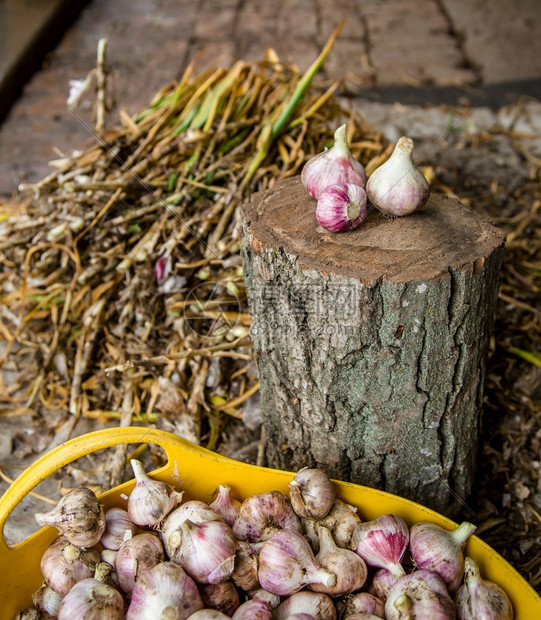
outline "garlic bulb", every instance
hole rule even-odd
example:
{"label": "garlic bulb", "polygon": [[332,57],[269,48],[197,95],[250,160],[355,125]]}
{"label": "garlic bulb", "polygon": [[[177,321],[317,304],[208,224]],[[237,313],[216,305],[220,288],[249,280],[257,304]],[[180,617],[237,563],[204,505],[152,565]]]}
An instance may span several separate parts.
{"label": "garlic bulb", "polygon": [[319,224],[327,230],[334,232],[343,232],[357,228],[364,220],[367,214],[367,197],[365,191],[360,185],[350,184],[344,185],[331,185],[325,188],[318,196],[316,210],[316,218]]}
{"label": "garlic bulb", "polygon": [[366,185],[366,193],[371,203],[384,213],[391,216],[404,216],[419,210],[427,201],[430,194],[430,187],[423,175],[415,166],[412,160],[412,153],[414,146],[413,140],[401,136],[390,158],[371,174]]}
{"label": "garlic bulb", "polygon": [[272,593],[282,596],[288,596],[298,591],[303,587],[310,584],[321,583],[327,586],[332,586],[336,584],[336,575],[321,567],[316,561],[307,540],[298,531],[285,529],[276,531],[262,546],[259,555],[259,563],[258,578],[262,587]]}
{"label": "garlic bulb", "polygon": [[232,527],[239,513],[241,502],[232,498],[231,495],[231,488],[226,485],[219,485],[217,496],[209,506],[213,511],[220,515],[227,524]]}
{"label": "garlic bulb", "polygon": [[163,619],[186,620],[194,612],[203,609],[203,603],[196,584],[192,578],[179,566],[175,563],[166,561],[159,564],[141,574],[132,592],[130,604],[126,614],[126,620],[159,620]]}
{"label": "garlic bulb", "polygon": [[390,590],[396,581],[398,579],[388,570],[383,568],[375,572],[367,592],[384,601],[386,601]]}
{"label": "garlic bulb", "polygon": [[32,602],[37,609],[55,617],[58,615],[58,610],[63,597],[63,595],[57,592],[45,583],[37,591],[32,594]]}
{"label": "garlic bulb", "polygon": [[312,591],[324,593],[334,597],[355,592],[363,586],[367,578],[367,566],[363,559],[353,551],[347,549],[339,548],[335,543],[331,533],[326,527],[318,525],[317,530],[319,538],[319,551],[315,560],[324,568],[336,575],[336,583],[331,586],[316,583],[309,586]]}
{"label": "garlic bulb", "polygon": [[332,600],[326,595],[322,593],[311,592],[303,590],[292,595],[285,599],[278,607],[275,612],[275,620],[285,620],[290,618],[295,614],[308,614],[316,620],[335,620],[337,617],[336,609]]}
{"label": "garlic bulb", "polygon": [[[366,612],[360,612],[354,614],[345,616],[343,620],[382,620],[380,619],[384,617],[383,616],[379,616]],[[408,620],[409,617],[405,619],[406,620]]]}
{"label": "garlic bulb", "polygon": [[164,536],[168,536],[185,521],[189,520],[193,523],[199,523],[205,521],[223,521],[223,517],[204,502],[197,500],[190,500],[180,505],[169,514],[162,523],[160,528]]}
{"label": "garlic bulb", "polygon": [[246,499],[241,505],[238,516],[233,526],[233,532],[239,540],[252,542],[263,541],[267,540],[276,530],[286,528],[298,531],[302,530],[301,522],[294,512],[287,497],[278,490],[254,495]]}
{"label": "garlic bulb", "polygon": [[236,548],[236,541],[230,527],[222,521],[207,521],[196,523],[186,520],[167,538],[164,537],[164,544],[167,554],[171,560],[181,565],[191,577],[201,584],[216,584],[227,580],[231,575],[234,568]]}
{"label": "garlic bulb", "polygon": [[409,532],[406,524],[400,517],[390,514],[386,514],[374,520],[359,524],[354,531],[351,542],[352,547],[369,565],[388,569],[396,578],[406,574],[400,563],[408,545],[409,539]]}
{"label": "garlic bulb", "polygon": [[256,599],[264,601],[268,603],[271,609],[275,609],[281,602],[281,597],[266,590],[262,588],[258,588],[247,592],[246,593],[249,599]]}
{"label": "garlic bulb", "polygon": [[457,620],[467,620],[478,618],[485,620],[512,620],[514,616],[512,605],[507,595],[500,586],[490,581],[481,578],[479,568],[472,558],[465,557],[465,566],[464,584],[458,588],[454,598],[457,612]]}
{"label": "garlic bulb", "polygon": [[234,585],[231,581],[227,580],[219,584],[208,584],[200,586],[200,592],[203,603],[206,608],[210,608],[221,612],[230,617],[240,605],[240,600],[239,595]]}
{"label": "garlic bulb", "polygon": [[105,513],[105,517],[106,525],[105,530],[99,542],[107,549],[114,550],[118,550],[125,538],[127,531],[132,535],[139,533],[140,529],[130,518],[127,511],[118,507],[110,507]]}
{"label": "garlic bulb", "polygon": [[130,459],[136,482],[135,486],[130,494],[128,501],[128,513],[130,518],[135,524],[143,526],[153,526],[159,524],[180,502],[183,494],[176,492],[172,486],[165,482],[154,480],[145,473],[142,463],[135,459]]}
{"label": "garlic bulb", "polygon": [[47,525],[55,527],[69,542],[78,547],[91,547],[99,541],[105,529],[105,519],[103,507],[92,490],[84,487],[79,487],[71,490],[61,499],[51,512],[35,514],[35,518],[39,525]]}
{"label": "garlic bulb", "polygon": [[79,618],[86,620],[124,620],[124,602],[120,593],[114,588],[89,577],[75,584],[61,602],[58,612],[58,620],[72,620]]}
{"label": "garlic bulb", "polygon": [[[351,538],[355,529],[362,521],[357,514],[357,508],[337,499],[335,499],[327,516],[319,520],[319,524],[325,526],[330,530],[337,545],[342,548],[350,548]],[[302,522],[305,534],[316,554],[319,548],[319,541],[316,529],[316,521],[303,518]]]}
{"label": "garlic bulb", "polygon": [[232,617],[232,620],[271,620],[273,617],[272,611],[270,605],[266,601],[258,599],[252,599],[242,604],[235,612]]}
{"label": "garlic bulb", "polygon": [[359,592],[349,599],[346,604],[344,613],[344,617],[347,617],[363,613],[372,615],[380,618],[384,618],[385,609],[385,605],[384,601],[367,592]]}
{"label": "garlic bulb", "polygon": [[320,469],[310,468],[304,468],[299,471],[288,485],[290,493],[290,500],[292,508],[298,516],[306,518],[321,519],[327,516],[332,506],[335,496],[335,489],[329,477],[326,472]]}
{"label": "garlic bulb", "polygon": [[143,532],[123,542],[115,558],[115,567],[119,583],[124,592],[128,593],[132,591],[135,586],[137,580],[141,574],[164,560],[164,553],[163,546],[159,538],[150,532]]}
{"label": "garlic bulb", "polygon": [[330,185],[343,185],[350,183],[358,185],[364,188],[366,181],[366,174],[363,166],[352,157],[347,140],[347,128],[344,123],[336,130],[334,137],[335,141],[333,147],[315,156],[306,163],[301,174],[301,180],[310,195],[317,199],[323,190]]}
{"label": "garlic bulb", "polygon": [[41,559],[41,570],[47,585],[62,595],[66,595],[76,582],[93,576],[97,565],[100,560],[100,555],[98,550],[94,548],[79,548],[72,544],[64,537],[60,536],[47,548]]}
{"label": "garlic bulb", "polygon": [[[236,585],[246,591],[252,590],[259,588],[258,573],[258,557],[259,549],[262,543],[250,543],[243,541],[238,541],[234,565],[234,569],[230,577]],[[256,552],[254,545],[258,545],[259,547]]]}
{"label": "garlic bulb", "polygon": [[385,606],[385,619],[390,620],[401,620],[408,617],[415,618],[426,618],[432,620],[455,620],[455,606],[448,593],[444,582],[436,573],[426,570],[419,570],[398,578],[389,593]]}
{"label": "garlic bulb", "polygon": [[416,523],[410,530],[410,550],[414,561],[417,568],[431,570],[439,574],[447,586],[448,591],[452,594],[456,591],[462,581],[464,570],[464,559],[462,551],[462,547],[477,527],[469,522],[463,522],[458,528],[450,532],[433,523]]}
{"label": "garlic bulb", "polygon": [[221,612],[210,608],[206,609],[199,610],[190,615],[187,620],[228,620],[232,617]]}

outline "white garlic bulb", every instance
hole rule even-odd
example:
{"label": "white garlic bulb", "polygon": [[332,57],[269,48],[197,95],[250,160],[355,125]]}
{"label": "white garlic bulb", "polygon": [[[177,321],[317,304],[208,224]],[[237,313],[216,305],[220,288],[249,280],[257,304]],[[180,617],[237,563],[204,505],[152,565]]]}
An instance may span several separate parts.
{"label": "white garlic bulb", "polygon": [[201,584],[217,584],[229,579],[234,569],[237,542],[229,526],[222,521],[205,521],[197,523],[186,520],[167,538],[164,537],[164,547],[169,558],[183,567],[190,576]]}
{"label": "white garlic bulb", "polygon": [[457,612],[457,620],[469,620],[475,618],[481,618],[485,620],[512,620],[514,616],[513,609],[508,596],[500,586],[490,581],[481,578],[479,568],[472,558],[465,557],[465,569],[464,584],[458,588],[454,598]]}
{"label": "white garlic bulb", "polygon": [[293,529],[300,532],[302,528],[300,520],[292,509],[289,499],[278,490],[254,495],[246,499],[241,505],[238,516],[233,526],[233,532],[239,540],[254,542],[267,540],[276,530],[284,528]]}
{"label": "white garlic bulb", "polygon": [[115,558],[115,568],[119,583],[124,592],[128,593],[132,591],[138,578],[141,574],[164,560],[164,553],[163,546],[159,538],[150,532],[143,532],[123,542],[119,549]]}
{"label": "white garlic bulb", "polygon": [[172,618],[176,620],[186,620],[193,613],[204,608],[196,583],[181,567],[172,562],[162,562],[142,574],[137,581],[132,593],[129,607],[126,614],[126,620],[148,620]]}
{"label": "white garlic bulb", "polygon": [[401,136],[390,158],[370,175],[366,185],[366,193],[371,203],[385,214],[396,217],[408,215],[420,209],[428,200],[430,193],[430,187],[423,175],[415,166],[412,159],[412,153],[414,146],[413,140]]}
{"label": "white garlic bulb", "polygon": [[319,583],[329,586],[336,585],[336,575],[318,564],[307,541],[303,535],[294,530],[285,529],[276,531],[262,546],[259,555],[259,563],[258,576],[261,587],[270,592],[282,596],[287,596],[299,591],[306,585]]}
{"label": "white garlic bulb", "polygon": [[60,594],[66,595],[76,582],[86,578],[93,577],[96,567],[100,560],[100,552],[95,548],[79,548],[69,542],[64,536],[59,536],[47,549],[41,559],[41,570],[47,585]]}
{"label": "white garlic bulb", "polygon": [[54,509],[49,512],[35,514],[36,521],[42,526],[47,525],[54,527],[71,543],[79,547],[91,547],[99,541],[105,529],[105,515],[103,507],[92,490],[84,487],[79,487],[71,490],[60,500]]}
{"label": "white garlic bulb", "polygon": [[144,470],[142,463],[135,459],[130,460],[136,481],[135,486],[130,494],[128,501],[128,513],[131,520],[136,524],[142,526],[151,526],[158,525],[180,502],[183,494],[176,492],[172,486],[166,482],[154,480],[148,476]]}
{"label": "white garlic bulb", "polygon": [[319,538],[319,551],[315,560],[324,568],[336,575],[336,583],[331,586],[316,583],[309,586],[312,591],[324,593],[334,597],[360,590],[367,580],[367,566],[363,559],[353,551],[341,548],[336,545],[330,531],[326,527],[318,525],[317,530]]}
{"label": "white garlic bulb", "polygon": [[77,618],[88,620],[124,620],[124,602],[120,593],[114,588],[89,577],[76,583],[62,601],[58,610],[58,620],[73,620]]}
{"label": "white garlic bulb", "polygon": [[398,578],[390,590],[385,606],[385,619],[390,620],[403,620],[408,617],[415,618],[426,618],[432,620],[455,620],[455,607],[443,581],[436,573],[426,570],[418,570]]}
{"label": "white garlic bulb", "polygon": [[301,517],[307,518],[320,519],[324,518],[329,512],[333,504],[335,497],[335,492],[333,484],[325,471],[315,468],[303,468],[297,473],[292,481],[288,485],[290,493],[290,499],[293,510]]}

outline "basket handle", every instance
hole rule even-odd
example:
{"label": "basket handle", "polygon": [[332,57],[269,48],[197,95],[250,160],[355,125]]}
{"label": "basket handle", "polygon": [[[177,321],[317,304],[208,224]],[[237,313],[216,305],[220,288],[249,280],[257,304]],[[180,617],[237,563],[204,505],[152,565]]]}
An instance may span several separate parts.
{"label": "basket handle", "polygon": [[189,449],[194,447],[190,443],[171,433],[155,429],[148,429],[144,427],[116,427],[118,428],[103,429],[79,436],[64,443],[42,456],[17,477],[0,499],[0,541],[3,541],[2,533],[7,518],[24,497],[36,486],[50,475],[59,469],[83,456],[99,450],[121,444],[152,443],[160,445],[165,451],[170,462],[173,448],[177,449],[182,446]]}

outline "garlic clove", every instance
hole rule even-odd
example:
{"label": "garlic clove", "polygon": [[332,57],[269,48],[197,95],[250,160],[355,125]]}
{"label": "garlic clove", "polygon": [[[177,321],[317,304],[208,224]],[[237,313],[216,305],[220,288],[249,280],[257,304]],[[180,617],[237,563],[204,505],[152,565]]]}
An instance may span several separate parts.
{"label": "garlic clove", "polygon": [[210,505],[211,509],[222,517],[225,522],[231,527],[232,527],[239,513],[241,502],[232,498],[231,495],[231,488],[226,485],[219,485],[217,496]]}
{"label": "garlic clove", "polygon": [[76,582],[93,576],[100,559],[100,552],[95,548],[79,548],[69,542],[66,537],[60,536],[48,547],[42,556],[40,566],[46,584],[61,595],[66,595]]}
{"label": "garlic clove", "polygon": [[127,511],[118,507],[110,507],[105,513],[106,526],[103,534],[99,542],[107,549],[114,550],[118,550],[125,538],[126,532],[130,532],[133,536],[141,531],[139,527],[131,520]]}
{"label": "garlic clove", "polygon": [[472,558],[466,556],[465,565],[464,584],[459,587],[454,598],[458,620],[470,620],[476,618],[487,620],[512,620],[514,616],[512,604],[504,590],[498,585],[490,581],[481,578],[479,568]]}
{"label": "garlic clove", "polygon": [[147,475],[141,462],[135,459],[130,459],[136,482],[135,486],[130,494],[128,501],[128,513],[131,520],[136,524],[142,526],[154,526],[160,524],[163,519],[180,503],[182,496],[182,492],[176,492],[172,486],[166,482],[154,480]]}
{"label": "garlic clove", "polygon": [[73,620],[77,618],[88,620],[124,620],[124,602],[122,596],[116,589],[92,578],[87,578],[75,584],[61,602],[58,612],[58,620]]}
{"label": "garlic clove", "polygon": [[246,591],[257,589],[260,585],[258,579],[258,557],[259,549],[255,550],[253,545],[261,545],[258,543],[249,543],[245,541],[238,541],[233,571],[231,577],[235,585]]}
{"label": "garlic clove", "polygon": [[367,592],[384,601],[387,600],[390,590],[396,581],[398,579],[389,570],[381,568],[373,576]]}
{"label": "garlic clove", "polygon": [[462,547],[475,530],[476,526],[468,522],[463,522],[458,528],[450,532],[435,524],[422,522],[414,525],[410,530],[410,548],[413,559],[417,568],[431,570],[439,574],[446,584],[449,592],[454,593],[462,582],[464,571],[464,557],[462,551]]}
{"label": "garlic clove", "polygon": [[374,520],[359,524],[354,531],[351,542],[353,550],[363,558],[369,565],[388,569],[397,578],[405,574],[404,568],[400,564],[409,542],[409,532],[406,524],[400,517],[390,514],[386,514]]}
{"label": "garlic clove", "polygon": [[352,157],[347,140],[347,128],[344,123],[336,130],[334,137],[335,141],[333,147],[317,155],[308,161],[303,168],[301,175],[301,180],[310,195],[317,199],[323,190],[330,185],[343,185],[350,183],[358,185],[364,188],[366,181],[366,174],[363,165]]}
{"label": "garlic clove", "polygon": [[380,618],[384,618],[385,610],[385,604],[383,600],[367,592],[359,592],[353,596],[347,601],[344,613],[344,617],[348,618],[356,614],[369,614]]}
{"label": "garlic clove", "polygon": [[247,601],[240,606],[232,616],[232,620],[271,620],[273,617],[272,611],[270,605],[266,601],[258,599],[253,599],[248,601]]}
{"label": "garlic clove", "polygon": [[304,590],[293,594],[284,600],[278,607],[275,612],[275,620],[285,620],[291,618],[293,614],[308,614],[316,620],[336,620],[337,614],[334,604],[331,598],[325,594],[321,593],[311,592]]}
{"label": "garlic clove", "polygon": [[63,595],[57,592],[45,583],[37,591],[32,594],[32,600],[33,604],[38,610],[46,613],[55,618],[58,614],[58,610],[63,597]]}
{"label": "garlic clove", "polygon": [[201,584],[217,584],[229,579],[234,569],[236,548],[236,540],[229,526],[221,521],[207,521],[196,523],[186,520],[167,538],[164,536],[164,544],[167,555],[173,561],[181,565],[191,577]]}
{"label": "garlic clove", "polygon": [[124,592],[129,593],[134,589],[137,580],[143,572],[148,570],[164,560],[164,553],[163,546],[159,538],[155,535],[149,532],[143,532],[123,542],[117,553],[115,560],[115,567],[119,583]]}
{"label": "garlic clove", "polygon": [[245,592],[249,599],[256,599],[264,601],[268,603],[271,609],[276,609],[281,602],[281,597],[266,590],[262,588],[258,587],[257,589]]}
{"label": "garlic clove", "polygon": [[335,585],[337,579],[335,574],[321,567],[316,561],[309,545],[303,535],[294,530],[285,529],[276,531],[262,546],[259,555],[258,579],[262,587],[272,593],[282,596],[288,596],[298,591],[306,585],[319,583],[329,586]]}
{"label": "garlic clove", "polygon": [[412,159],[412,153],[414,146],[413,140],[401,136],[390,158],[371,174],[366,185],[366,192],[370,202],[385,214],[396,217],[410,214],[421,208],[428,200],[430,193],[430,187],[423,175],[415,166]]}
{"label": "garlic clove", "polygon": [[324,568],[336,575],[336,583],[331,586],[316,583],[309,586],[312,591],[324,593],[334,597],[355,592],[361,589],[367,578],[367,566],[363,559],[351,550],[340,548],[336,545],[330,531],[323,526],[318,525],[317,530],[319,538],[319,551],[315,560]]}
{"label": "garlic clove", "polygon": [[187,620],[194,612],[203,609],[203,603],[196,584],[192,578],[179,566],[175,563],[166,561],[159,564],[141,574],[132,592],[130,603],[126,615],[126,620],[148,620],[172,618],[176,620]]}
{"label": "garlic clove", "polygon": [[285,528],[302,532],[302,526],[300,520],[294,512],[287,497],[278,490],[254,495],[246,499],[241,505],[238,516],[233,526],[233,532],[238,540],[253,542],[265,541],[277,530]]}
{"label": "garlic clove", "polygon": [[322,519],[329,513],[335,498],[335,491],[334,486],[326,472],[320,469],[310,468],[304,468],[299,471],[288,485],[290,492],[290,499],[291,505],[296,514],[300,517],[316,519]]}
{"label": "garlic clove", "polygon": [[105,516],[103,507],[92,490],[84,487],[79,487],[71,490],[61,499],[52,511],[45,513],[36,513],[35,518],[39,525],[48,525],[54,527],[74,545],[80,547],[91,547],[99,541],[105,529]]}
{"label": "garlic clove", "polygon": [[232,615],[240,605],[240,601],[239,594],[232,581],[227,580],[218,584],[208,584],[200,586],[200,592],[203,603],[205,607],[219,611],[228,616]]}
{"label": "garlic clove", "polygon": [[117,553],[117,550],[113,550],[105,549],[101,552],[100,557],[101,555],[101,561],[105,562],[109,564],[114,567]]}
{"label": "garlic clove", "polygon": [[443,581],[436,573],[426,570],[419,570],[399,578],[390,590],[385,606],[385,619],[390,620],[402,620],[408,617],[415,618],[426,618],[432,620],[455,620],[455,607]]}
{"label": "garlic clove", "polygon": [[357,228],[365,219],[367,214],[367,197],[365,191],[360,185],[350,184],[343,185],[331,185],[325,188],[318,196],[316,210],[316,218],[319,224],[327,230],[334,232],[343,232]]}
{"label": "garlic clove", "polygon": [[[319,520],[319,524],[325,526],[330,530],[337,545],[342,548],[350,548],[351,544],[351,538],[355,529],[362,521],[357,514],[357,508],[346,503],[338,499],[335,499],[327,516]],[[305,534],[316,554],[319,549],[319,541],[316,529],[316,521],[303,518],[302,522]]]}

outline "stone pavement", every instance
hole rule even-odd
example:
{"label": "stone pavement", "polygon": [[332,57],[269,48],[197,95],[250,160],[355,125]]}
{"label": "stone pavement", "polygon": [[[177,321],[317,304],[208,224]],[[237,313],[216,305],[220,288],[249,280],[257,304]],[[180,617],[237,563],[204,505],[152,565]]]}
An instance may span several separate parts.
{"label": "stone pavement", "polygon": [[[414,92],[418,103],[447,96],[482,97],[493,88],[500,98],[508,90],[519,94],[524,83],[501,85],[510,80],[526,80],[525,85],[541,85],[541,12],[538,0],[327,0],[199,0],[91,0],[44,63],[42,70],[34,75],[0,127],[0,196],[12,196],[21,181],[34,182],[49,173],[48,160],[86,146],[93,137],[65,106],[70,80],[84,78],[94,66],[98,39],[109,37],[108,61],[114,72],[116,104],[110,113],[110,123],[116,122],[120,108],[132,113],[144,106],[158,90],[180,76],[197,51],[199,68],[215,61],[228,65],[233,59],[258,60],[267,46],[272,46],[283,60],[295,63],[301,71],[308,67],[341,19],[348,19],[321,74],[327,79],[345,79],[346,91],[358,98],[375,98],[389,103],[405,101]],[[92,123],[89,108],[77,111],[85,122]]]}

